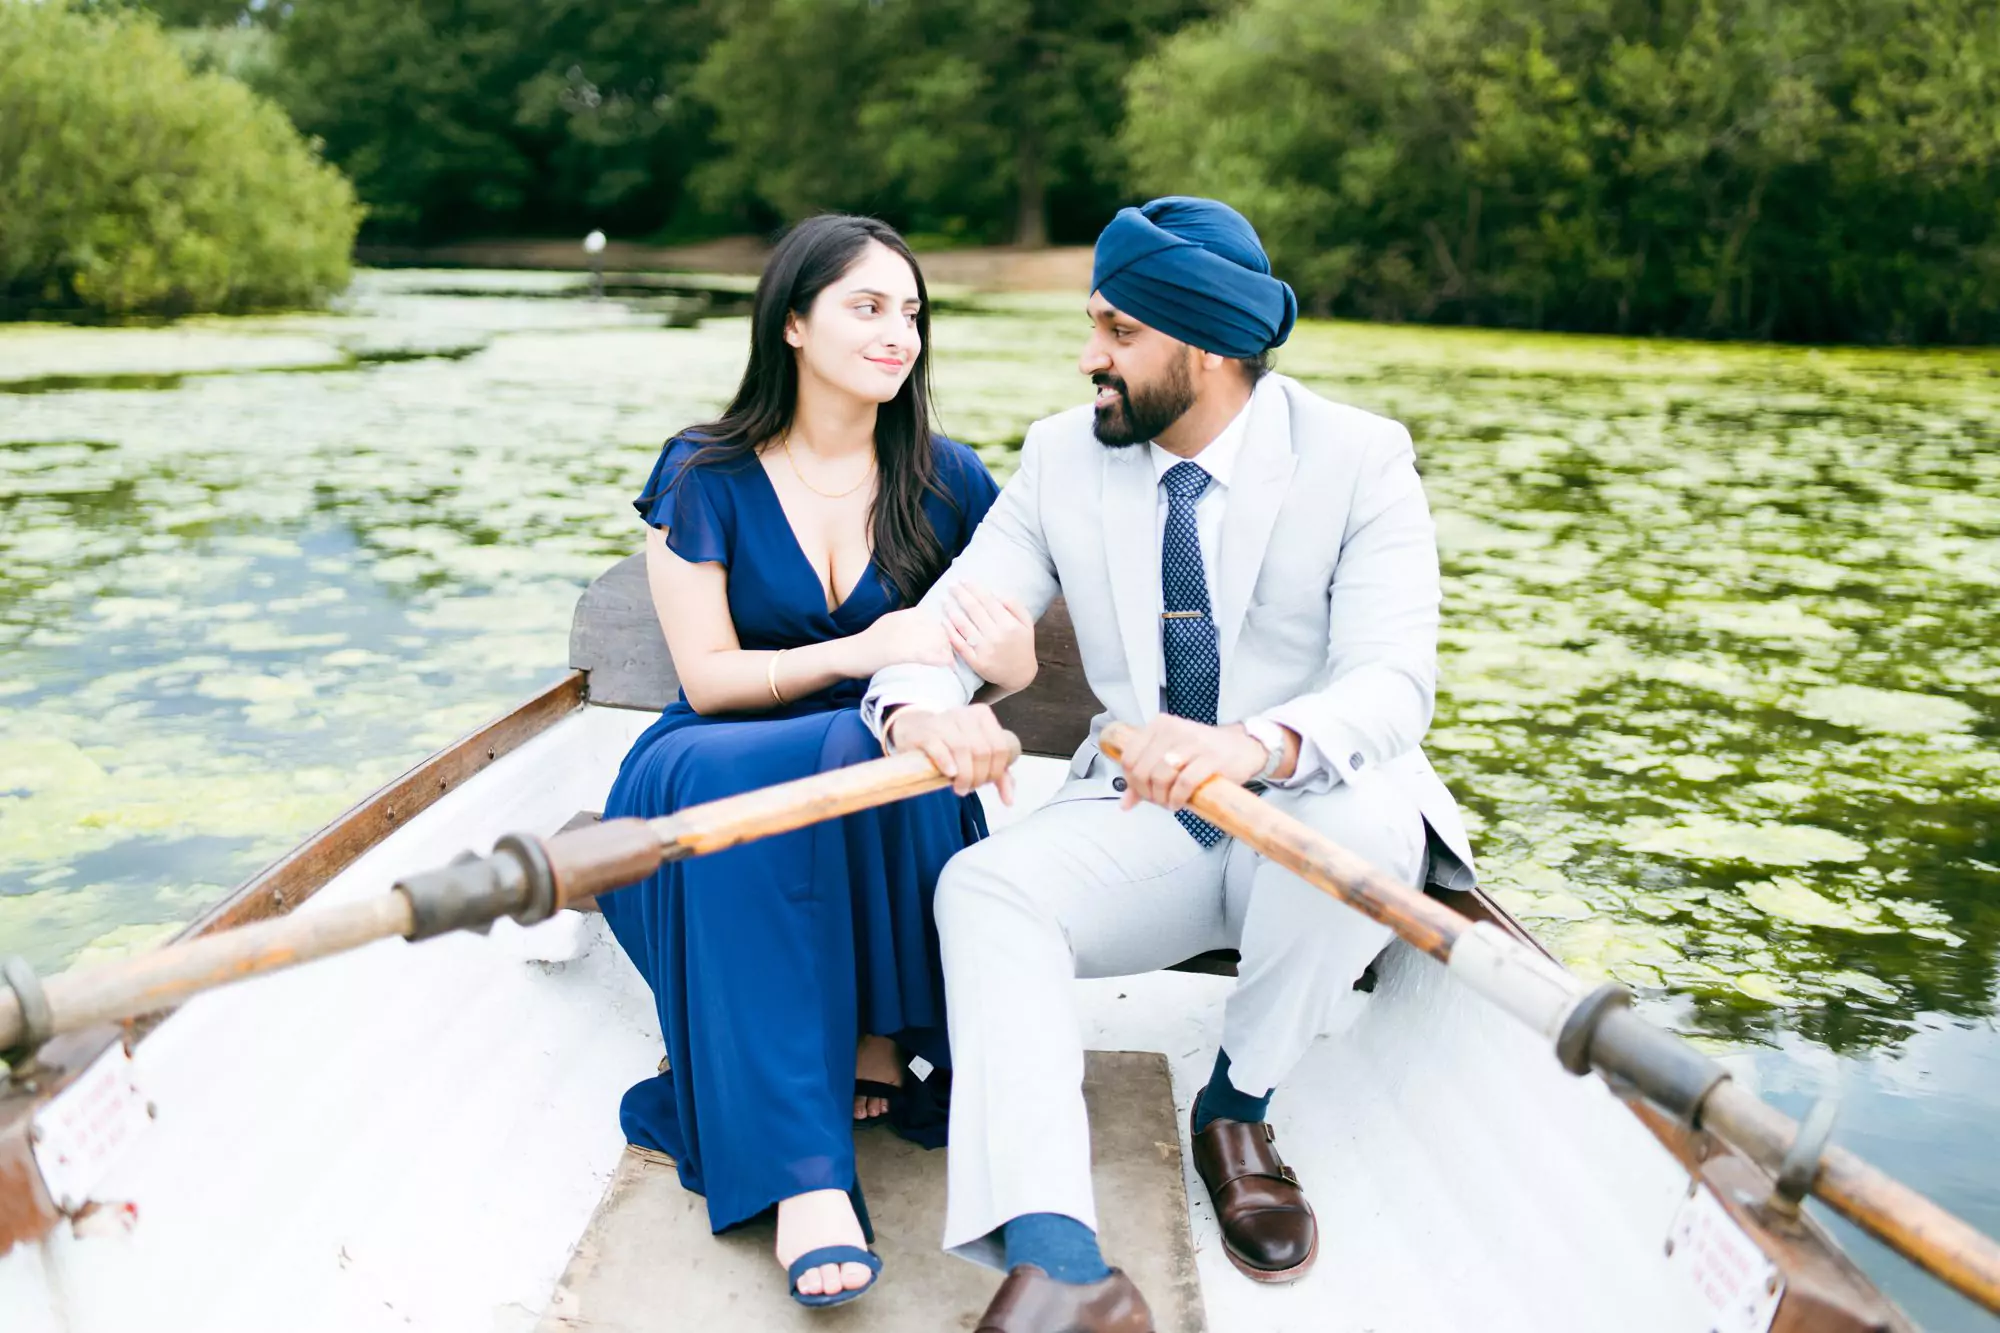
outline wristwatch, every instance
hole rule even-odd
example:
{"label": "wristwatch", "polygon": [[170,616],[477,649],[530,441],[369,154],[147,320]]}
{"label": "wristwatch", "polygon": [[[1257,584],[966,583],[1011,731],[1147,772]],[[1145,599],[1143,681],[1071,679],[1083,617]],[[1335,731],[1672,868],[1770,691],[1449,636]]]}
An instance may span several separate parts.
{"label": "wristwatch", "polygon": [[1260,771],[1253,777],[1253,781],[1270,781],[1282,766],[1286,752],[1284,728],[1266,717],[1253,717],[1244,720],[1241,725],[1249,736],[1265,747],[1267,754],[1265,763]]}

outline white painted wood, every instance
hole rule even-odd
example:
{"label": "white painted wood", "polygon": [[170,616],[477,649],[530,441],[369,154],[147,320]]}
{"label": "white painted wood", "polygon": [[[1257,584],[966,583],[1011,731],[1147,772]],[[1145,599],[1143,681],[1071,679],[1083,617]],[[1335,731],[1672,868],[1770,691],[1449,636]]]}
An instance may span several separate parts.
{"label": "white painted wood", "polygon": [[[137,1226],[81,1239],[66,1233],[0,1258],[0,1322],[10,1333],[363,1332],[510,1333],[532,1329],[618,1160],[617,1098],[659,1058],[651,997],[595,917],[409,945],[394,941],[193,1001],[140,1047],[136,1075],[160,1117],[99,1184],[97,1198],[136,1205]],[[1351,997],[1273,1105],[1281,1147],[1312,1193],[1324,1229],[1320,1265],[1307,1281],[1285,1289],[1254,1286],[1228,1266],[1199,1181],[1188,1177],[1203,1294],[1216,1333],[1478,1330],[1695,1333],[1707,1326],[1662,1248],[1687,1177],[1597,1082],[1569,1078],[1540,1041],[1421,956],[1392,955],[1375,995]],[[549,833],[580,808],[599,809],[620,756],[651,715],[588,708],[475,777],[341,875],[302,911],[385,891],[395,877],[516,829]],[[1167,973],[1078,984],[1092,1047],[1163,1051],[1171,1063],[1185,1151],[1186,1109],[1212,1061],[1228,979]],[[1061,781],[1062,763],[1028,760],[1021,808],[1031,808]]]}
{"label": "white painted wood", "polygon": [[[658,1030],[643,982],[607,941],[559,968],[525,963],[491,939],[459,934],[414,946],[395,941],[208,995],[188,1005],[138,1048],[138,1080],[160,1110],[152,1129],[99,1185],[99,1198],[136,1203],[139,1225],[125,1237],[81,1241],[60,1233],[41,1250],[21,1246],[0,1263],[0,1325],[12,1330],[479,1330],[531,1329],[621,1150],[615,1110],[622,1090],[658,1060]],[[586,709],[489,767],[358,861],[300,910],[310,911],[387,890],[394,878],[516,829],[551,833],[580,808],[599,809],[618,761],[649,715]]]}

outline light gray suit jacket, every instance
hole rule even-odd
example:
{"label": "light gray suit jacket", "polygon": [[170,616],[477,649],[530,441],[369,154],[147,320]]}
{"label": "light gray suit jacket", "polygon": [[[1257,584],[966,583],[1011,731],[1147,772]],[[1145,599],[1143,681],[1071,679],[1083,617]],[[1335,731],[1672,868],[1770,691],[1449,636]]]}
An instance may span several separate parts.
{"label": "light gray suit jacket", "polygon": [[[1386,783],[1421,813],[1434,835],[1432,881],[1463,889],[1473,884],[1472,857],[1460,812],[1419,746],[1433,716],[1440,592],[1435,534],[1406,429],[1394,421],[1319,397],[1288,377],[1271,373],[1254,390],[1242,449],[1228,493],[1211,593],[1220,646],[1220,722],[1268,713],[1314,743],[1329,765],[1305,790],[1345,783]],[[938,615],[948,586],[963,578],[1016,599],[1037,619],[1059,593],[1067,599],[1085,674],[1102,707],[1055,800],[1112,795],[1115,768],[1096,748],[1097,733],[1113,719],[1141,724],[1159,712],[1161,585],[1156,473],[1147,447],[1108,448],[1094,437],[1092,407],[1084,405],[1032,425],[1017,470],[965,549],[920,605]],[[874,676],[861,710],[878,737],[885,713],[901,704],[943,708],[966,704],[982,682],[962,661],[951,667],[896,665]]]}

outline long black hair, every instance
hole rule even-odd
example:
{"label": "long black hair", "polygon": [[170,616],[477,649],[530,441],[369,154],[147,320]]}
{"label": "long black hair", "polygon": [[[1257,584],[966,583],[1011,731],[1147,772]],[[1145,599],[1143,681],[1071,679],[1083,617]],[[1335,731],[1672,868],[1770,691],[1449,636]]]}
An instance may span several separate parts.
{"label": "long black hair", "polygon": [[909,606],[916,603],[948,564],[946,553],[922,506],[927,493],[951,499],[938,480],[931,423],[930,308],[921,268],[901,235],[879,219],[829,213],[800,222],[781,239],[767,263],[755,293],[750,357],[736,394],[721,418],[683,432],[701,445],[687,466],[741,461],[791,428],[797,406],[798,371],[793,349],[786,340],[787,316],[805,317],[818,295],[849,269],[872,240],[902,257],[913,271],[920,303],[917,318],[920,346],[915,363],[894,398],[878,409],[875,438],[879,483],[870,513],[871,545],[876,567]]}

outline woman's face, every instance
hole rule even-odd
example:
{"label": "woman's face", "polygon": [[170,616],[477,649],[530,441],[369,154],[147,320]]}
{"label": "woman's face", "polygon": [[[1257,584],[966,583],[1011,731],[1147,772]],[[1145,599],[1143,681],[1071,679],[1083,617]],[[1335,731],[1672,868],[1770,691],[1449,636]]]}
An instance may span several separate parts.
{"label": "woman's face", "polygon": [[917,318],[920,305],[915,274],[905,259],[873,240],[842,275],[820,293],[804,316],[789,316],[785,336],[797,355],[801,379],[814,378],[869,402],[884,403],[893,399],[909,376],[922,347]]}

